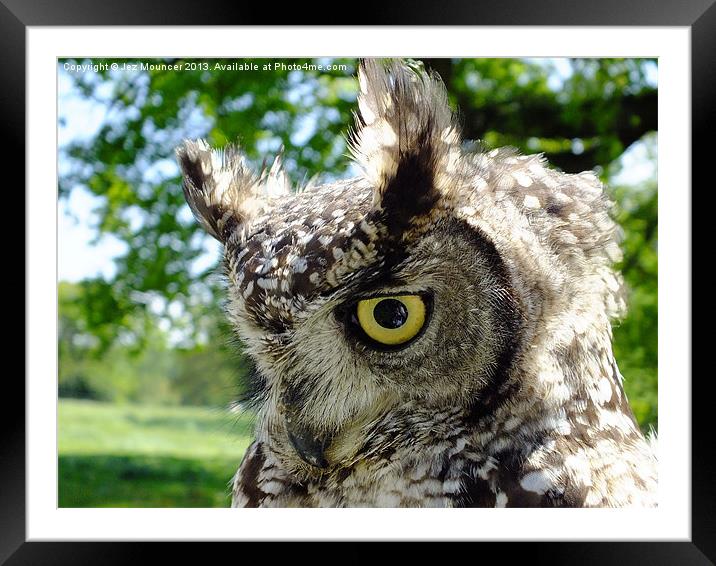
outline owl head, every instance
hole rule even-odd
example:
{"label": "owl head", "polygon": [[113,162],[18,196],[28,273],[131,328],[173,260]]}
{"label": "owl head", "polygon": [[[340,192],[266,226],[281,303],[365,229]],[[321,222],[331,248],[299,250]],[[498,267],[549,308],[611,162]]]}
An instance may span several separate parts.
{"label": "owl head", "polygon": [[357,121],[349,140],[352,157],[363,172],[358,178],[294,191],[277,158],[271,168],[255,174],[234,145],[216,151],[202,141],[186,141],[177,151],[187,203],[202,226],[224,245],[224,266],[228,287],[227,314],[254,363],[260,436],[295,470],[305,472],[337,465],[350,455],[352,441],[391,411],[453,407],[485,417],[506,406],[519,410],[544,411],[576,395],[586,395],[598,385],[576,366],[564,371],[560,360],[577,344],[609,341],[609,318],[621,311],[620,281],[610,266],[619,256],[615,227],[600,183],[593,174],[567,175],[548,169],[540,156],[521,156],[509,149],[486,153],[463,141],[442,82],[431,74],[395,61],[366,60],[360,64]]}

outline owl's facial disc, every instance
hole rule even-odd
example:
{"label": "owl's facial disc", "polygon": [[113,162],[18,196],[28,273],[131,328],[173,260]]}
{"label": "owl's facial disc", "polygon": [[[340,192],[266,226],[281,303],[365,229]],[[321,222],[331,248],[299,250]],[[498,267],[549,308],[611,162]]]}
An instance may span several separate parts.
{"label": "owl's facial disc", "polygon": [[[438,407],[472,406],[498,387],[512,359],[522,318],[501,260],[489,240],[459,220],[445,218],[393,256],[377,254],[372,263],[352,271],[344,269],[332,285],[328,270],[333,268],[329,257],[295,248],[300,236],[284,237],[288,242],[269,247],[270,237],[255,235],[255,250],[240,257],[244,263],[236,281],[243,280],[236,293],[237,328],[266,378],[263,388],[261,414],[275,449],[293,469],[309,475],[349,464],[370,434],[371,427],[408,404]],[[300,273],[283,268],[300,252],[303,261]],[[294,309],[290,317],[280,318],[282,304]],[[314,279],[319,283],[312,288],[305,283]],[[272,264],[272,258],[289,258]],[[353,229],[361,232],[359,219]],[[291,301],[281,300],[284,292]]]}

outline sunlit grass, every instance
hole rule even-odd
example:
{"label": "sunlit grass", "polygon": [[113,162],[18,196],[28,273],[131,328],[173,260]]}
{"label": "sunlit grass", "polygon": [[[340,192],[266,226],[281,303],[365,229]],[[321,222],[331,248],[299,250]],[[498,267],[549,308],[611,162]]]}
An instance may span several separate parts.
{"label": "sunlit grass", "polygon": [[221,409],[185,407],[125,406],[63,399],[59,402],[59,507],[212,507],[229,505],[228,484],[251,440],[252,420],[249,414],[233,415]]}

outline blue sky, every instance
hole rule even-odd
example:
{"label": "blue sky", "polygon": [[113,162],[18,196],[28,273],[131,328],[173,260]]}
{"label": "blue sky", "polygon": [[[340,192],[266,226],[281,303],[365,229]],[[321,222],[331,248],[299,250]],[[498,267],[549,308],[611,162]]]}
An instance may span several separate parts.
{"label": "blue sky", "polygon": [[[115,271],[113,259],[124,254],[127,245],[112,235],[103,235],[96,243],[92,243],[97,236],[96,215],[92,212],[102,200],[80,186],[72,190],[68,199],[60,200],[58,206],[58,267],[60,280],[75,281],[100,275],[110,279]],[[71,77],[60,67],[58,73],[58,144],[63,146],[73,141],[91,139],[105,121],[111,119],[105,103],[83,99],[73,87]],[[656,175],[656,164],[648,159],[647,149],[643,143],[635,143],[621,158],[621,172],[611,180],[616,184],[637,184]],[[550,75],[549,83],[552,88],[558,89],[571,70],[567,59],[540,60],[553,65],[556,71]],[[198,271],[215,262],[219,253],[219,245],[211,239],[206,238],[206,254],[192,267]],[[657,84],[657,67],[652,65],[646,79],[653,84]],[[61,158],[58,166],[61,175],[66,165]],[[190,214],[188,207],[181,214]],[[163,166],[171,168],[171,164]]]}

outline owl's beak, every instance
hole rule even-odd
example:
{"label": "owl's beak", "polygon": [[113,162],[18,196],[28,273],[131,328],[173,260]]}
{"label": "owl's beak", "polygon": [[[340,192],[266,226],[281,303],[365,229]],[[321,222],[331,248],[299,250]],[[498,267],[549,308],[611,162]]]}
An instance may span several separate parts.
{"label": "owl's beak", "polygon": [[329,466],[325,453],[333,439],[331,435],[317,433],[303,423],[299,417],[301,409],[305,402],[302,395],[298,389],[288,386],[284,392],[283,397],[283,413],[288,437],[293,448],[304,462],[314,467],[323,469]]}
{"label": "owl's beak", "polygon": [[324,437],[322,438],[315,435],[306,428],[294,425],[291,418],[287,416],[286,421],[288,436],[292,446],[303,461],[312,466],[323,469],[328,467],[328,462],[325,456],[325,452],[330,444],[330,438]]}

